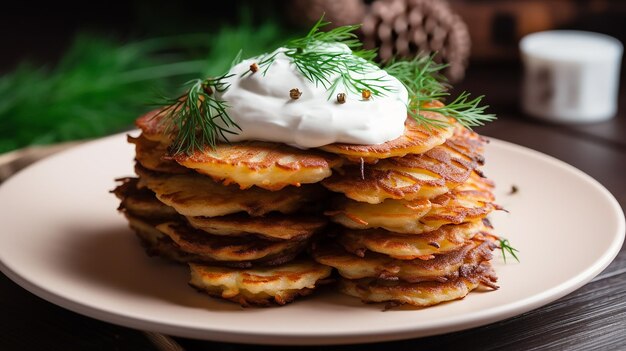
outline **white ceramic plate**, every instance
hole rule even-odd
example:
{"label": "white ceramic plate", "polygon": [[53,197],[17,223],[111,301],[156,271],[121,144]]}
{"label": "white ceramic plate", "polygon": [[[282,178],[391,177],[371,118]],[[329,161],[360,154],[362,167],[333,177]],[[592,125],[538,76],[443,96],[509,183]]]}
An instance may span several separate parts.
{"label": "white ceramic plate", "polygon": [[[114,178],[131,175],[134,149],[125,142],[125,135],[116,135],[63,152],[36,164],[10,179],[0,187],[0,267],[3,272],[26,289],[47,300],[84,315],[125,326],[192,338],[251,343],[295,344],[359,343],[425,336],[479,326],[510,317],[546,304],[582,286],[603,270],[617,254],[623,242],[625,229],[623,212],[612,195],[595,180],[567,164],[537,152],[494,139],[487,149],[485,173],[498,183],[497,201],[511,212],[498,212],[491,217],[498,233],[509,239],[520,252],[521,262],[504,263],[498,252],[494,260],[501,290],[473,293],[463,300],[418,310],[402,308],[382,313],[380,305],[364,305],[357,300],[331,291],[305,298],[282,308],[241,308],[233,304],[208,298],[187,286],[188,274],[186,268],[147,257],[123,218],[116,210],[119,201],[107,192],[114,187]],[[515,195],[508,194],[513,184],[520,190]]]}

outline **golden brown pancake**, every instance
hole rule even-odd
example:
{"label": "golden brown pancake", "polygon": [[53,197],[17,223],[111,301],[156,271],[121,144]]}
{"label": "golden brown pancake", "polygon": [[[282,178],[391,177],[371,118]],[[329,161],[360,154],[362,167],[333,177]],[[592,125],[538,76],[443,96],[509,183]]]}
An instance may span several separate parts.
{"label": "golden brown pancake", "polygon": [[272,304],[284,305],[292,301],[297,297],[311,294],[316,285],[331,275],[331,268],[323,265],[318,264],[311,260],[298,260],[275,267],[263,267],[251,269],[236,269],[196,264],[189,264],[191,272],[190,284],[199,290],[207,293],[212,296],[226,299],[244,306],[256,305],[261,306],[268,306]]}
{"label": "golden brown pancake", "polygon": [[458,224],[484,218],[498,206],[493,205],[494,197],[491,191],[493,187],[493,182],[474,173],[468,181],[449,192],[431,199],[419,199],[411,201],[388,199],[379,204],[372,204],[341,198],[337,199],[334,204],[334,209],[325,213],[331,216],[331,220],[349,228],[357,229],[382,228],[393,232],[411,234],[418,234],[435,230],[444,225],[451,224]]}
{"label": "golden brown pancake", "polygon": [[142,217],[136,217],[129,213],[125,213],[129,226],[135,233],[140,240],[142,245],[149,256],[157,256],[167,260],[182,263],[193,262],[202,262],[205,260],[200,256],[184,252],[178,248],[170,238],[155,228],[155,223],[158,223]]}
{"label": "golden brown pancake", "polygon": [[155,226],[160,223],[181,218],[182,217],[170,207],[163,204],[155,198],[154,193],[147,189],[137,189],[137,178],[124,178],[118,180],[123,182],[112,191],[121,201],[118,210],[124,214],[129,223],[129,227],[134,231],[149,256],[159,256],[166,259],[178,262],[188,262],[192,260],[203,261],[200,257],[180,251],[171,239],[156,229]]}
{"label": "golden brown pancake", "polygon": [[409,116],[406,120],[404,134],[396,139],[381,144],[367,145],[360,145],[337,143],[324,146],[320,148],[325,151],[338,154],[353,162],[376,163],[379,159],[383,159],[393,157],[402,157],[408,154],[418,154],[423,153],[445,142],[445,140],[452,136],[455,127],[451,119],[444,117],[437,113],[424,111],[422,114],[429,118],[439,120],[443,122],[442,128],[428,127],[419,123]]}
{"label": "golden brown pancake", "polygon": [[112,191],[121,201],[120,205],[118,209],[122,211],[131,213],[135,216],[156,219],[170,219],[177,218],[178,214],[173,208],[166,205],[157,200],[154,193],[146,188],[138,189],[138,178],[123,178],[117,180],[122,183]]}
{"label": "golden brown pancake", "polygon": [[475,133],[463,128],[457,128],[453,137],[449,139],[443,144],[432,149],[423,154],[416,155],[412,154],[399,158],[393,158],[385,159],[373,165],[365,165],[362,170],[359,166],[349,166],[342,168],[342,174],[335,172],[333,176],[325,180],[321,183],[330,190],[342,193],[347,197],[356,201],[374,204],[380,203],[386,199],[393,199],[414,200],[420,198],[432,198],[443,194],[465,182],[476,168],[484,163],[484,159],[481,153],[486,140]]}
{"label": "golden brown pancake", "polygon": [[309,183],[316,183],[331,175],[331,169],[341,164],[341,159],[334,155],[312,150],[302,150],[287,146],[283,144],[253,141],[228,144],[219,144],[212,150],[196,151],[190,155],[180,154],[173,156],[174,160],[184,166],[211,177],[218,181],[222,181],[225,185],[238,184],[241,189],[247,189],[254,186],[273,191],[279,190],[290,185],[298,186]]}
{"label": "golden brown pancake", "polygon": [[169,222],[160,224],[155,227],[164,234],[170,237],[181,251],[199,256],[208,261],[231,262],[248,262],[261,263],[267,265],[277,265],[287,262],[292,259],[308,245],[307,237],[299,238],[299,240],[269,241],[250,236],[233,237],[212,235],[193,228],[182,222]]}
{"label": "golden brown pancake", "polygon": [[496,247],[490,238],[484,241],[477,240],[469,242],[459,249],[442,255],[437,255],[433,260],[397,260],[385,255],[372,252],[367,252],[362,258],[349,253],[336,244],[322,243],[314,245],[312,252],[313,258],[318,262],[336,268],[341,276],[348,279],[373,278],[391,280],[401,280],[414,283],[424,281],[438,281],[442,282],[457,279],[461,273],[472,269],[482,262],[490,260],[492,256],[491,251]]}
{"label": "golden brown pancake", "polygon": [[233,236],[250,235],[258,235],[263,237],[268,240],[290,240],[305,237],[309,237],[322,228],[327,224],[327,220],[321,216],[307,215],[293,215],[272,214],[261,217],[253,217],[243,214],[237,214],[228,216],[212,217],[187,217],[189,224],[193,227],[215,235]]}
{"label": "golden brown pancake", "polygon": [[291,187],[275,192],[257,188],[242,190],[235,186],[225,186],[217,183],[208,177],[195,173],[173,175],[171,174],[155,173],[138,166],[134,169],[140,178],[139,186],[144,186],[155,192],[158,199],[167,205],[175,208],[178,213],[187,216],[203,216],[210,217],[221,216],[241,212],[245,212],[253,216],[260,216],[275,211],[283,213],[292,213],[308,202],[318,200],[325,195],[323,188],[316,185],[311,185],[299,187]]}
{"label": "golden brown pancake", "polygon": [[135,125],[142,131],[142,135],[147,139],[151,141],[160,143],[164,145],[169,145],[172,140],[171,136],[165,133],[166,129],[164,125],[160,122],[164,116],[164,114],[160,109],[156,109],[146,113],[135,120]]}
{"label": "golden brown pancake", "polygon": [[142,133],[139,137],[135,138],[128,136],[127,138],[128,142],[135,145],[135,159],[145,168],[153,171],[169,173],[185,173],[192,171],[169,159],[164,158],[167,154],[168,145],[147,139]]}
{"label": "golden brown pancake", "polygon": [[341,278],[339,288],[344,293],[359,298],[366,303],[389,302],[395,305],[408,304],[421,307],[431,306],[439,303],[463,298],[470,292],[480,286],[481,284],[492,289],[497,289],[495,283],[497,279],[491,265],[487,262],[483,262],[472,271],[465,272],[457,279],[444,282],[428,282],[412,283],[401,281],[380,280],[368,278],[353,280]]}
{"label": "golden brown pancake", "polygon": [[387,199],[379,204],[371,204],[363,202],[358,202],[344,198],[338,198],[333,201],[333,210],[327,211],[324,214],[330,217],[332,221],[340,224],[345,227],[356,229],[383,228],[390,231],[405,232],[404,227],[420,225],[419,220],[430,212],[433,206],[430,200],[426,199],[419,199],[411,201]]}
{"label": "golden brown pancake", "polygon": [[488,227],[481,221],[477,221],[456,225],[450,225],[444,226],[434,231],[418,235],[400,235],[380,229],[359,230],[345,229],[337,240],[346,250],[363,258],[367,250],[384,254],[400,260],[431,259],[438,254],[442,254],[458,250],[467,244],[467,241],[481,234],[490,235]]}
{"label": "golden brown pancake", "polygon": [[[319,215],[294,214],[290,215],[271,214],[261,217],[252,217],[241,213],[237,214],[215,217],[187,217],[186,219],[191,226],[204,231],[210,234],[230,236],[258,235],[268,240],[288,240],[309,237],[322,228],[328,223],[327,219]],[[124,182],[112,191],[121,199],[120,210],[130,213],[134,216],[164,222],[168,220],[179,220],[183,218],[171,207],[164,204],[157,199],[154,193],[146,188],[137,189],[138,178],[125,178],[119,180]]]}
{"label": "golden brown pancake", "polygon": [[[164,259],[180,263],[187,263],[191,262],[231,267],[236,268],[249,268],[253,266],[266,265],[268,266],[277,265],[290,261],[298,254],[299,249],[288,248],[287,250],[253,261],[216,261],[214,257],[185,251],[168,236],[156,228],[159,222],[148,218],[136,217],[126,211],[125,215],[129,223],[130,228],[134,231],[140,240],[142,245],[149,256],[157,256]],[[230,249],[237,250],[234,247]]]}

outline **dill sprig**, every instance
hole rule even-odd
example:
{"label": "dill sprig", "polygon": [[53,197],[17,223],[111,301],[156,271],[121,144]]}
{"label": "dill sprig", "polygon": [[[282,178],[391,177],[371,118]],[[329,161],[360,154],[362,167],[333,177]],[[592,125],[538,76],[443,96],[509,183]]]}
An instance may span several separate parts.
{"label": "dill sprig", "polygon": [[[377,71],[379,67],[372,61],[376,56],[376,50],[368,50],[362,49],[362,44],[355,32],[361,25],[349,25],[337,27],[325,32],[319,30],[331,23],[323,21],[323,15],[304,37],[290,40],[284,45],[285,50],[281,52],[290,59],[300,73],[308,80],[325,88],[329,93],[329,99],[340,87],[357,94],[364,90],[368,90],[375,96],[384,96],[388,92],[396,91],[385,78],[384,74],[371,78],[362,78],[363,75]],[[259,65],[265,74],[270,68],[279,52],[260,56]],[[344,44],[351,50],[347,51],[333,45]]]}
{"label": "dill sprig", "polygon": [[215,96],[216,92],[221,93],[228,89],[229,85],[224,80],[234,75],[222,75],[217,78],[198,79],[187,82],[189,87],[185,94],[174,99],[165,99],[165,106],[157,116],[163,116],[160,123],[164,124],[166,133],[175,135],[169,151],[174,154],[184,153],[189,154],[197,150],[201,150],[208,146],[214,149],[219,138],[227,140],[226,134],[236,134],[231,128],[241,129],[229,116],[227,112],[228,104]]}
{"label": "dill sprig", "polygon": [[484,113],[488,105],[480,106],[484,95],[471,99],[469,93],[463,92],[451,102],[443,106],[434,106],[425,104],[431,101],[443,101],[450,95],[447,91],[450,87],[445,77],[440,72],[448,65],[435,63],[434,54],[429,56],[421,55],[409,60],[391,60],[384,68],[389,74],[397,78],[405,87],[409,94],[410,101],[408,105],[409,115],[421,124],[438,128],[445,127],[446,123],[439,120],[426,117],[420,112],[425,111],[436,112],[448,117],[452,117],[463,126],[469,128],[482,125],[486,122],[494,120],[496,115]]}
{"label": "dill sprig", "polygon": [[449,117],[453,118],[463,126],[469,128],[479,126],[485,123],[496,119],[496,115],[484,113],[489,106],[487,105],[479,106],[484,96],[479,96],[469,101],[470,94],[467,92],[463,92],[450,103],[440,107],[421,106],[418,110],[437,112]]}
{"label": "dill sprig", "polygon": [[445,78],[440,72],[448,66],[444,64],[439,64],[434,61],[434,54],[430,55],[419,55],[412,59],[408,60],[400,60],[394,59],[389,62],[383,67],[385,71],[399,80],[405,87],[412,98],[416,101],[423,102],[442,98],[446,96],[446,92],[450,87]]}
{"label": "dill sprig", "polygon": [[512,247],[507,239],[502,238],[498,238],[500,247],[505,264],[507,260],[507,251],[514,258],[519,262],[520,262],[519,258],[517,257],[516,252],[520,252],[518,250]]}

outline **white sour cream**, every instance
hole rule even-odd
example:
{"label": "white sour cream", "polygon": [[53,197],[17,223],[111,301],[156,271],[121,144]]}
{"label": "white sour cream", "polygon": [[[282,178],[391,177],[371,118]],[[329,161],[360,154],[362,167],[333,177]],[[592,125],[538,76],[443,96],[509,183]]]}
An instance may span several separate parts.
{"label": "white sour cream", "polygon": [[[301,148],[313,148],[337,142],[355,144],[379,144],[396,138],[403,134],[407,112],[408,92],[397,79],[378,68],[364,75],[352,74],[356,77],[373,79],[379,78],[393,91],[385,92],[386,96],[373,96],[368,100],[364,100],[359,93],[352,92],[340,85],[330,98],[327,89],[308,80],[299,72],[289,58],[283,54],[285,48],[278,48],[275,60],[264,75],[263,67],[255,73],[249,73],[243,77],[240,76],[250,69],[250,65],[257,62],[254,58],[243,61],[232,68],[229,73],[234,75],[225,81],[231,86],[220,95],[229,105],[228,114],[241,128],[237,135],[227,135],[229,141],[259,140],[284,143]],[[330,52],[350,52],[347,46],[341,44],[327,47]],[[298,100],[290,99],[290,89],[298,88],[303,93]],[[346,102],[340,105],[335,96],[339,93],[346,93]]]}

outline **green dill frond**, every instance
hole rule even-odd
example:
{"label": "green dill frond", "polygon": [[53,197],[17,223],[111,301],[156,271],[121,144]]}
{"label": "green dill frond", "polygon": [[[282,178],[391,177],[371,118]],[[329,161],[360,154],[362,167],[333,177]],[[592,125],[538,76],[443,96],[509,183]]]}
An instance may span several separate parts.
{"label": "green dill frond", "polygon": [[[224,27],[211,38],[211,46],[213,55],[207,59],[201,76],[217,76],[217,78],[199,79],[188,82],[186,92],[174,99],[163,98],[159,105],[163,108],[160,115],[167,132],[174,136],[174,141],[171,147],[172,154],[183,153],[189,154],[197,150],[215,147],[219,140],[228,142],[228,136],[236,134],[241,129],[230,117],[227,112],[229,107],[226,101],[219,98],[220,94],[228,89],[227,79],[233,76],[223,73],[241,62],[243,52],[240,48],[245,45],[246,52],[256,54],[262,52],[284,40],[279,27],[270,22],[259,27],[254,26],[248,21],[234,28]],[[237,53],[232,60],[225,53]]]}
{"label": "green dill frond", "polygon": [[373,63],[379,52],[375,49],[359,49],[357,50],[353,50],[353,55],[361,58],[367,61]]}
{"label": "green dill frond", "polygon": [[242,57],[243,51],[244,50],[240,49],[235,57],[232,61],[230,65],[229,70],[231,69],[242,61]]}
{"label": "green dill frond", "polygon": [[470,94],[466,92],[462,92],[456,99],[444,106],[440,107],[421,107],[421,110],[437,112],[443,115],[451,117],[465,127],[470,129],[473,127],[484,125],[484,123],[495,120],[496,116],[493,114],[488,114],[484,111],[490,106],[486,105],[480,105],[484,96],[480,96],[470,100]]}
{"label": "green dill frond", "polygon": [[175,135],[174,140],[170,147],[170,153],[175,154],[190,154],[197,150],[202,150],[207,147],[214,148],[220,138],[227,140],[226,134],[236,134],[231,128],[241,129],[229,116],[227,112],[228,106],[226,102],[215,97],[215,92],[223,92],[228,88],[228,84],[223,81],[233,75],[225,75],[214,79],[194,80],[187,83],[189,87],[186,93],[176,99],[166,101],[166,105],[157,116],[162,116],[161,122],[165,127],[165,133]]}
{"label": "green dill frond", "polygon": [[325,32],[320,31],[320,29],[332,23],[323,20],[324,16],[322,16],[313,26],[305,37],[289,40],[284,47],[290,48],[303,49],[303,50],[312,45],[317,45],[321,43],[331,44],[338,43],[343,43],[352,49],[356,49],[362,47],[362,44],[358,37],[354,32],[362,26],[360,25],[349,25],[337,27]]}
{"label": "green dill frond", "polygon": [[[368,50],[362,49],[362,44],[355,32],[361,25],[350,25],[338,27],[325,31],[320,30],[331,23],[324,21],[322,16],[305,36],[285,42],[283,54],[290,58],[296,68],[307,80],[325,88],[329,93],[329,98],[340,89],[360,94],[361,90],[369,90],[375,96],[382,96],[394,91],[394,87],[381,77],[372,79],[364,79],[356,76],[376,72],[379,68],[373,61],[377,54],[377,50]],[[259,57],[258,64],[265,75],[277,57],[277,52]],[[337,44],[344,44],[351,50],[347,51],[343,50],[334,50],[328,47]],[[246,76],[249,71],[241,75]]]}
{"label": "green dill frond", "polygon": [[420,111],[431,111],[453,118],[463,126],[469,128],[482,125],[486,122],[497,119],[495,115],[485,113],[488,105],[481,106],[483,95],[470,100],[470,94],[465,91],[452,101],[441,107],[435,107],[425,104],[432,101],[442,101],[449,96],[448,90],[450,86],[441,72],[447,65],[434,62],[435,53],[431,55],[421,55],[409,60],[393,60],[383,67],[389,74],[397,78],[406,88],[409,94],[410,100],[408,108],[410,116],[420,123],[428,127],[442,128],[447,125],[443,122],[425,117]]}
{"label": "green dill frond", "polygon": [[507,252],[514,258],[519,262],[520,262],[519,258],[517,257],[516,252],[520,252],[518,250],[512,247],[507,239],[502,238],[498,238],[500,247],[504,261],[506,264],[507,256]]}
{"label": "green dill frond", "polygon": [[383,68],[388,73],[398,79],[405,86],[408,91],[410,96],[425,100],[439,99],[447,95],[447,91],[450,87],[445,77],[440,72],[448,66],[444,64],[439,64],[434,61],[434,54],[430,55],[419,55],[412,59],[408,60],[400,60],[394,59],[387,63]]}
{"label": "green dill frond", "polygon": [[387,92],[395,92],[397,89],[389,87],[384,83],[388,81],[383,76],[374,78],[356,78],[352,75],[348,73],[341,73],[339,76],[328,89],[329,94],[329,98],[333,96],[335,92],[339,90],[339,86],[343,86],[346,90],[356,94],[360,93],[364,90],[369,90],[374,96],[383,96]]}
{"label": "green dill frond", "polygon": [[428,131],[432,128],[437,129],[441,129],[445,128],[450,125],[448,122],[444,121],[438,119],[430,118],[421,113],[424,109],[418,106],[410,106],[408,109],[408,115],[421,125],[424,126]]}

